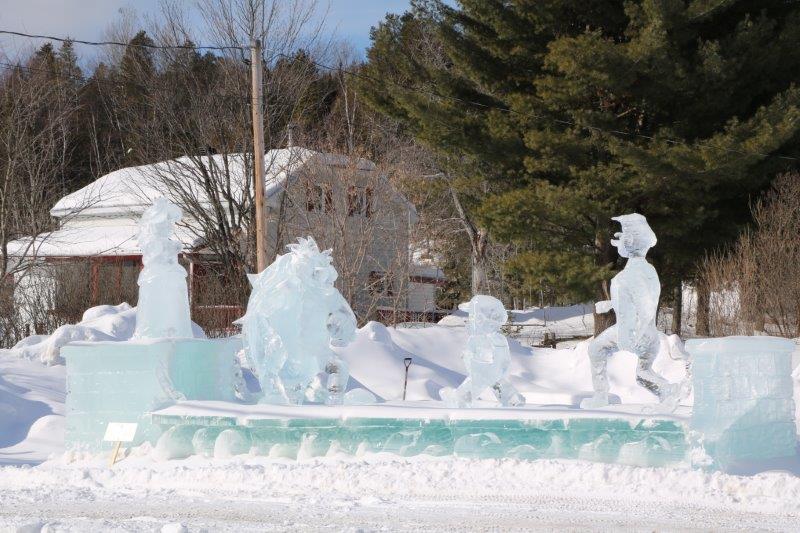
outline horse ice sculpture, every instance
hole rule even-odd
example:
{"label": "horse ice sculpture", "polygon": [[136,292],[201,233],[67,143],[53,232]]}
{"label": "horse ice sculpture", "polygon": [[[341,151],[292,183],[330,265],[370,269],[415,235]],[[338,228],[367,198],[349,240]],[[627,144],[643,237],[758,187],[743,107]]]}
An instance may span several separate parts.
{"label": "horse ice sculpture", "polygon": [[457,389],[445,388],[439,393],[447,405],[455,407],[468,407],[489,387],[497,399],[504,406],[524,406],[525,400],[507,379],[507,374],[511,359],[508,341],[498,330],[508,319],[507,313],[502,303],[494,297],[483,295],[475,295],[467,305],[469,313],[468,330],[469,336],[466,347],[462,355],[467,371],[467,377]]}
{"label": "horse ice sculpture", "polygon": [[181,219],[181,210],[161,196],[143,214],[139,224],[138,242],[142,252],[143,268],[138,277],[139,295],[136,326],[134,338],[193,338],[186,280],[187,272],[177,261],[181,247],[179,243],[171,239],[175,223]]}
{"label": "horse ice sculpture", "polygon": [[581,402],[581,408],[594,408],[608,405],[608,392],[607,359],[618,350],[625,350],[636,354],[639,360],[636,372],[637,382],[658,396],[662,403],[676,403],[679,385],[670,383],[653,371],[652,366],[659,349],[659,334],[655,323],[660,293],[660,282],[655,269],[645,258],[647,251],[656,244],[657,240],[645,217],[636,213],[611,218],[621,223],[622,231],[615,234],[616,239],[611,239],[611,244],[617,248],[620,256],[628,259],[624,269],[611,280],[611,300],[596,302],[597,313],[606,313],[613,309],[616,314],[617,324],[607,329],[591,341],[589,348],[594,396]]}
{"label": "horse ice sculpture", "polygon": [[[349,377],[347,366],[331,349],[330,345],[343,346],[355,339],[356,319],[348,303],[333,285],[338,275],[331,263],[330,249],[321,253],[314,239],[308,237],[288,246],[289,253],[278,256],[274,262],[261,273],[249,276],[252,290],[245,315],[237,321],[242,327],[247,358],[253,369],[258,375],[263,394],[260,403],[287,404],[301,404],[307,399],[321,400],[329,404],[341,404]],[[321,371],[325,373],[324,390],[320,390],[317,378]]]}

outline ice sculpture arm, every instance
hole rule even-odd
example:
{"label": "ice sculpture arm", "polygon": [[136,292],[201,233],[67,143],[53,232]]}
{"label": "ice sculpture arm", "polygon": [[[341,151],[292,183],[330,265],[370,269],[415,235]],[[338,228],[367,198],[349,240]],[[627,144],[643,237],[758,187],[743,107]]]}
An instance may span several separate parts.
{"label": "ice sculpture arm", "polygon": [[333,311],[331,311],[326,324],[331,340],[331,345],[340,347],[345,346],[354,340],[357,323],[356,318],[350,307],[344,299],[337,292],[334,301]]}

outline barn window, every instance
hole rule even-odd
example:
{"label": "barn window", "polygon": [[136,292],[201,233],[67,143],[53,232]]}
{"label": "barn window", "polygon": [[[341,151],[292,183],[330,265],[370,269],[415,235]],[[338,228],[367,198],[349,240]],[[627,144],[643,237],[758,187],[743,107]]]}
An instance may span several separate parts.
{"label": "barn window", "polygon": [[348,211],[348,216],[355,216],[362,215],[366,217],[370,217],[373,211],[372,200],[372,187],[357,187],[352,185],[348,187],[347,199]]}
{"label": "barn window", "polygon": [[331,187],[329,184],[318,184],[306,183],[306,201],[307,211],[311,212],[324,210],[327,214],[333,211],[333,195]]}

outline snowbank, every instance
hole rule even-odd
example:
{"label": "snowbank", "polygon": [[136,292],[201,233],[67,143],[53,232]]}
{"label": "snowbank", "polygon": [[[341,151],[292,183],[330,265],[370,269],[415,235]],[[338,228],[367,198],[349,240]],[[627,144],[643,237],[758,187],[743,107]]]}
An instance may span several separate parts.
{"label": "snowbank", "polygon": [[110,470],[102,458],[78,462],[50,461],[35,469],[0,468],[0,501],[4,501],[0,527],[30,524],[45,517],[55,527],[78,531],[106,531],[112,523],[117,529],[158,531],[160,526],[181,521],[192,531],[335,530],[581,530],[751,530],[796,531],[800,509],[800,478],[787,473],[771,472],[749,477],[675,469],[641,468],[576,461],[534,460],[406,459],[376,455],[353,460],[328,458],[305,461],[286,461],[249,457],[210,461],[198,457],[156,464],[150,457],[127,457]]}
{"label": "snowbank", "polygon": [[[521,337],[534,336],[535,332],[548,332],[560,339],[566,339],[580,337],[589,337],[593,335],[594,322],[593,313],[594,306],[590,304],[577,304],[572,306],[558,307],[532,308],[521,310],[508,310],[510,328],[517,329]],[[468,318],[468,312],[460,308],[440,320],[438,324],[442,326],[457,327],[464,326]]]}
{"label": "snowbank", "polygon": [[[377,322],[370,322],[359,330],[355,342],[338,352],[349,365],[352,379],[349,387],[363,387],[385,400],[397,400],[402,398],[405,369],[403,359],[412,356],[412,364],[409,370],[407,397],[409,401],[438,400],[441,387],[457,387],[465,377],[465,369],[460,353],[467,340],[467,334],[464,328],[437,325],[425,328],[389,328]],[[581,399],[591,395],[592,388],[588,355],[588,341],[581,342],[573,348],[559,349],[528,348],[509,338],[512,358],[510,380],[531,404],[578,406]],[[636,383],[635,372],[637,360],[635,354],[620,352],[609,360],[610,393],[613,399],[626,403],[651,403],[657,400],[654,395]],[[677,382],[685,377],[684,363],[677,359],[679,351],[674,344],[681,341],[677,336],[662,336],[660,352],[653,367],[670,381]]]}
{"label": "snowbank", "polygon": [[[52,335],[34,335],[22,340],[9,351],[20,358],[31,360],[38,360],[46,364],[51,365],[63,363],[60,353],[60,349],[69,342],[78,341],[96,342],[101,341],[122,341],[129,340],[134,334],[136,323],[136,309],[125,302],[115,306],[107,305],[96,306],[85,311],[80,322],[74,325],[64,325],[55,330]],[[200,327],[193,323],[194,338],[205,338],[205,334]]]}
{"label": "snowbank", "polygon": [[0,353],[0,464],[40,462],[53,453],[62,453],[64,449],[64,436],[65,366],[44,366],[37,361],[29,361],[7,354]]}

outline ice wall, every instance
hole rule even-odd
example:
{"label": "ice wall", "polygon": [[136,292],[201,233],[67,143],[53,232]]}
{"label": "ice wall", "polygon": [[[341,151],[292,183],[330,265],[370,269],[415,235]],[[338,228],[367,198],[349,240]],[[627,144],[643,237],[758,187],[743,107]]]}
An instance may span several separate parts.
{"label": "ice wall", "polygon": [[134,422],[139,424],[134,445],[148,440],[154,442],[161,430],[151,423],[147,413],[165,406],[179,399],[234,400],[235,353],[241,348],[241,342],[235,338],[214,340],[192,339],[165,339],[156,341],[72,343],[61,349],[66,360],[67,380],[66,417],[66,447],[94,450],[110,446],[102,440],[108,422]]}
{"label": "ice wall", "polygon": [[691,426],[698,434],[706,454],[718,467],[725,468],[739,462],[793,456],[796,452],[797,439],[794,418],[793,389],[791,375],[791,357],[795,346],[793,341],[774,337],[726,337],[720,338],[688,340],[686,348],[693,358],[694,405]]}

